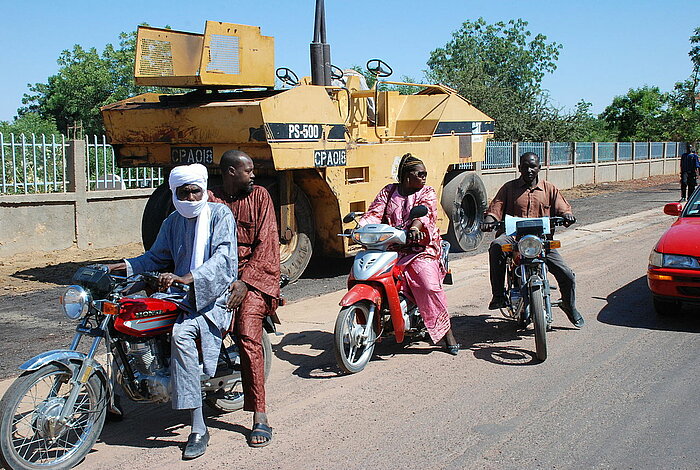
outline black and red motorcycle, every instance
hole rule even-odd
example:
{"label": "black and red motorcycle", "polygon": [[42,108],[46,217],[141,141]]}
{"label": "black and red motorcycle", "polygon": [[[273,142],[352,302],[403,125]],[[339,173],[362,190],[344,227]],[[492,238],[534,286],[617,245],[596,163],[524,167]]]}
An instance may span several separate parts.
{"label": "black and red motorcycle", "polygon": [[[79,322],[69,349],[48,351],[29,360],[19,367],[23,372],[8,389],[0,403],[0,463],[11,469],[67,469],[77,465],[91,449],[101,432],[108,410],[118,411],[113,386],[119,385],[126,396],[135,401],[145,403],[162,403],[170,400],[170,340],[172,328],[181,311],[178,303],[186,294],[188,286],[175,284],[181,293],[151,297],[145,294],[156,289],[158,273],[147,273],[126,277],[111,275],[103,265],[81,267],[73,277],[74,285],[69,286],[61,298],[62,311],[70,319]],[[201,388],[205,403],[219,412],[232,412],[244,407],[239,354],[233,335],[225,335],[215,376],[201,379]],[[272,352],[268,334],[262,334],[266,376],[270,368]],[[97,358],[98,348],[104,342],[108,353],[102,365]],[[86,353],[78,350],[83,337],[93,338]],[[268,332],[274,331],[274,325],[270,322],[263,327]]]}

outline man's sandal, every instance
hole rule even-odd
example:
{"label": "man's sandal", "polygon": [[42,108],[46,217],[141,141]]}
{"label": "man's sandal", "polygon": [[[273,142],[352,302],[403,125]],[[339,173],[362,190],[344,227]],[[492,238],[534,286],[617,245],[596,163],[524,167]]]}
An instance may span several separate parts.
{"label": "man's sandal", "polygon": [[[268,425],[261,423],[256,423],[253,427],[252,431],[250,435],[249,446],[252,447],[263,447],[268,445],[272,440],[272,428]],[[253,437],[262,437],[266,439],[261,442],[253,442]]]}

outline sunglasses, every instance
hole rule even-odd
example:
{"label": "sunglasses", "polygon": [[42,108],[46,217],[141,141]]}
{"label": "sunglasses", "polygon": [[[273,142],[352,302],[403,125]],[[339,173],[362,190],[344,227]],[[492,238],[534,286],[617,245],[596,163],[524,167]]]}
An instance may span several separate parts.
{"label": "sunglasses", "polygon": [[415,171],[410,172],[419,178],[425,179],[427,176],[427,171],[419,171],[417,172]]}

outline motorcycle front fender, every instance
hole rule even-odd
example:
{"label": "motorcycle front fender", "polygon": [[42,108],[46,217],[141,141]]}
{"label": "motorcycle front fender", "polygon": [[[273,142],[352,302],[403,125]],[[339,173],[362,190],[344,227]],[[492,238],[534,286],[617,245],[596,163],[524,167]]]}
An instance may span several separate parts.
{"label": "motorcycle front fender", "polygon": [[[81,365],[87,359],[87,355],[81,352],[72,350],[51,350],[40,354],[20,365],[19,369],[25,371],[34,371],[50,363],[54,363],[67,369],[72,370],[72,365]],[[94,360],[92,366],[95,371],[108,387],[110,383],[107,374],[101,364]]]}
{"label": "motorcycle front fender", "polygon": [[345,307],[362,300],[367,300],[375,304],[379,309],[381,305],[382,294],[380,290],[373,286],[366,284],[360,284],[358,283],[353,286],[345,295],[341,300],[339,304],[340,306]]}

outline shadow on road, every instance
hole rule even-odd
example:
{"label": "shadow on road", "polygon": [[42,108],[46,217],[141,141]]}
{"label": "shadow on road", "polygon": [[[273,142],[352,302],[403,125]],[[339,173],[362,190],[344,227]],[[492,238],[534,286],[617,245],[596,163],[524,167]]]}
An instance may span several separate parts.
{"label": "shadow on road", "polygon": [[[325,379],[337,376],[339,372],[335,359],[333,349],[333,333],[317,330],[294,333],[286,334],[278,345],[273,346],[274,354],[281,360],[297,366],[293,374],[303,378]],[[309,346],[312,351],[321,351],[315,355],[294,352],[300,346]]]}
{"label": "shadow on road", "polygon": [[[534,331],[531,326],[526,329],[519,329],[514,321],[485,314],[480,315],[460,316],[452,317],[452,326],[455,337],[464,349],[471,350],[476,358],[501,365],[518,366],[539,364],[540,362],[535,355]],[[526,349],[505,344],[524,339],[530,341]],[[556,327],[548,335],[554,334],[558,331],[573,329],[568,327]],[[555,310],[554,315],[558,315]]]}
{"label": "shadow on road", "polygon": [[[180,430],[186,427],[189,431],[190,415],[189,411],[177,411],[172,409],[170,403],[157,405],[149,404],[138,404],[126,399],[121,399],[125,412],[125,417],[122,422],[106,422],[99,440],[111,446],[123,446],[155,449],[153,448],[179,447],[183,450],[186,443],[187,434],[180,438]],[[219,419],[217,414],[205,406],[204,410],[207,415],[206,423],[209,427],[238,433],[246,439],[250,431],[241,425],[229,423]]]}
{"label": "shadow on road", "polygon": [[642,276],[608,295],[606,299],[608,304],[599,312],[597,319],[602,323],[617,326],[669,331],[678,331],[700,333],[700,309],[686,306],[679,311],[676,315],[663,317],[656,314],[653,308],[651,294],[647,285],[646,277]]}
{"label": "shadow on road", "polygon": [[78,268],[98,263],[103,264],[119,262],[121,260],[89,260],[91,261],[73,262],[65,262],[53,265],[31,268],[17,271],[10,276],[17,279],[60,285],[68,285],[72,284],[72,278]]}
{"label": "shadow on road", "polygon": [[529,351],[521,348],[505,346],[504,347],[495,346],[479,348],[474,351],[474,356],[478,359],[500,365],[520,366],[527,365],[533,365],[541,363],[533,351]]}
{"label": "shadow on road", "polygon": [[348,258],[332,259],[320,256],[314,256],[300,279],[320,279],[333,278],[338,276],[342,276],[346,277],[350,271],[354,260],[352,257]]}

